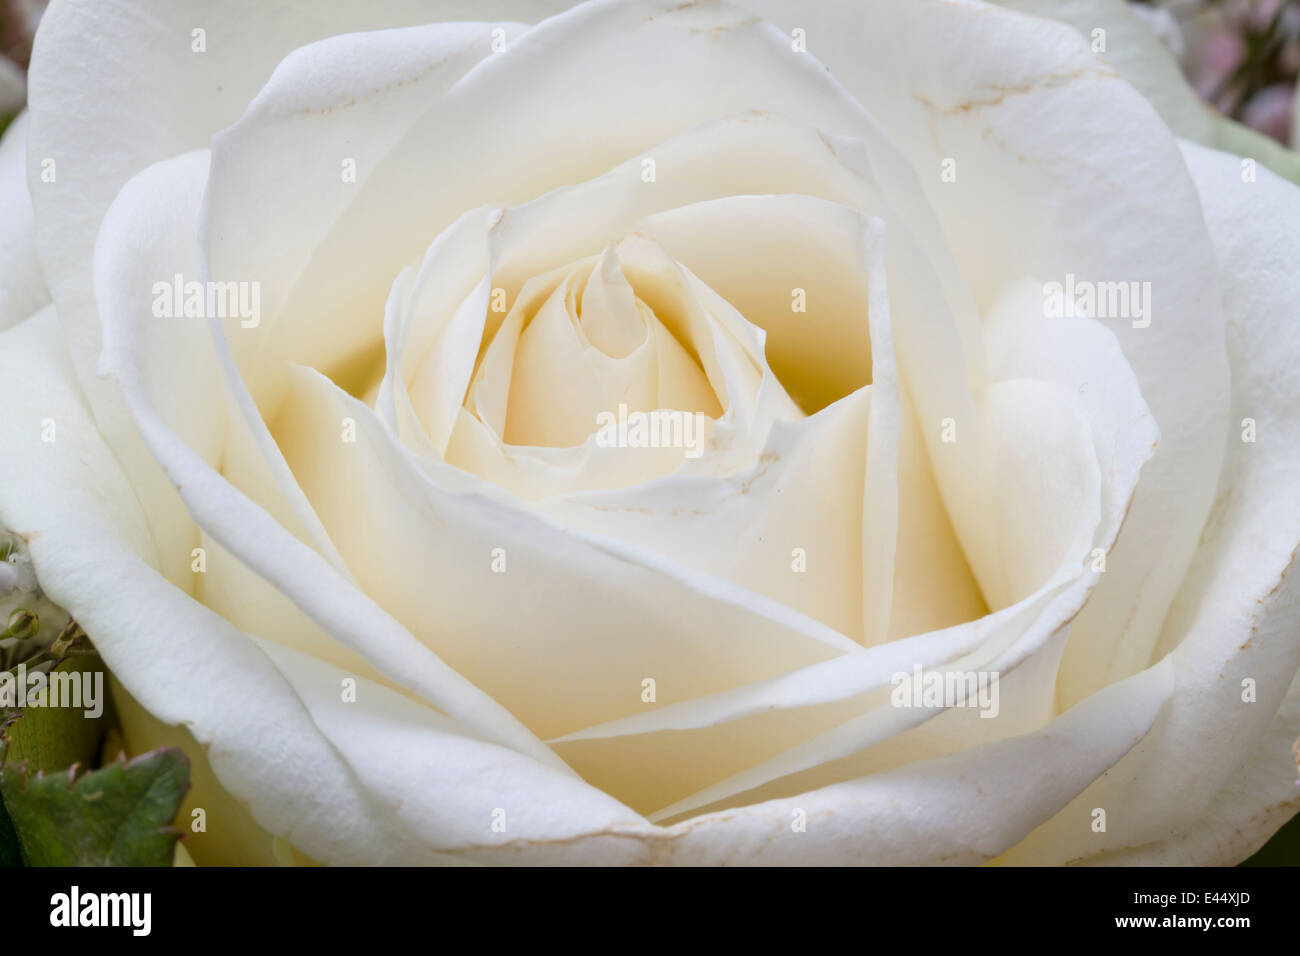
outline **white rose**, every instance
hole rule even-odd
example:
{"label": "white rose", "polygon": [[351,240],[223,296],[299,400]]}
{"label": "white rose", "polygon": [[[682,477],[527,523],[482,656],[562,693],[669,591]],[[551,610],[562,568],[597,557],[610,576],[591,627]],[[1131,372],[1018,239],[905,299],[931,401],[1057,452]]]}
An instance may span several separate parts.
{"label": "white rose", "polygon": [[[5,140],[0,271],[0,522],[25,536],[43,588],[81,622],[120,682],[128,738],[180,726],[207,750],[199,771],[210,831],[188,841],[199,863],[297,852],[326,863],[721,863],[1236,862],[1298,809],[1289,745],[1300,729],[1297,542],[1300,189],[1237,157],[1176,141],[1153,108],[1070,26],[978,3],[584,3],[168,2],[54,2],[36,40],[28,117]],[[987,692],[931,706],[897,706],[916,668]],[[671,447],[643,448],[616,424],[623,414],[673,411]]]}

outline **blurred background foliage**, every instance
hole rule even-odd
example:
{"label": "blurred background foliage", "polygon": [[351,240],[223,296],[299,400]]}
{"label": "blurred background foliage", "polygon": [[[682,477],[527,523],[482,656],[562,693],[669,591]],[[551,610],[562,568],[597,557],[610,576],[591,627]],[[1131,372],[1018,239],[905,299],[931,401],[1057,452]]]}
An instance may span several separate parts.
{"label": "blurred background foliage", "polygon": [[1153,0],[1148,4],[1171,17],[1184,47],[1180,60],[1191,83],[1201,98],[1225,114],[1285,144],[1295,145],[1297,131],[1295,120],[1297,78],[1300,73],[1300,2],[1293,0]]}

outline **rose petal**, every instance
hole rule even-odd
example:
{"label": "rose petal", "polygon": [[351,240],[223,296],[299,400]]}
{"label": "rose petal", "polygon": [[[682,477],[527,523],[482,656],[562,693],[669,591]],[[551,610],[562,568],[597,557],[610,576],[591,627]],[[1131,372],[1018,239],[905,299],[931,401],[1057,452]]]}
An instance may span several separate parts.
{"label": "rose petal", "polygon": [[[1069,274],[1091,282],[1150,281],[1150,314],[1109,321],[1162,435],[1097,594],[1074,626],[1063,669],[1062,700],[1066,705],[1146,665],[1167,609],[1193,555],[1222,459],[1228,386],[1212,247],[1199,215],[1196,193],[1172,137],[1148,103],[1092,54],[1087,43],[1072,27],[985,5],[920,0],[882,0],[868,16],[842,17],[808,35],[809,50],[825,56],[911,161],[979,307],[986,311],[1007,284],[1025,277],[1064,282]],[[962,510],[977,507],[940,483],[959,535],[969,552],[975,535],[963,527]],[[955,181],[944,181],[944,160],[955,160]],[[917,390],[923,429],[929,426],[926,405]]]}
{"label": "rose petal", "polygon": [[[421,0],[387,0],[361,8],[348,0],[238,0],[215,9],[201,0],[176,0],[160,8],[135,0],[110,0],[93,4],[53,2],[44,15],[36,38],[29,77],[30,128],[28,181],[36,214],[37,249],[77,372],[100,428],[142,499],[152,502],[147,517],[169,580],[186,580],[189,548],[179,548],[172,532],[183,520],[184,510],[145,446],[115,385],[94,375],[102,340],[93,287],[92,256],[102,217],[120,189],[138,172],[156,161],[206,146],[212,133],[235,120],[284,54],[314,39],[354,30],[425,22],[485,9],[483,2],[444,0],[433,7]],[[491,8],[505,16],[536,6],[502,1]],[[203,52],[196,52],[198,30],[203,30]]]}
{"label": "rose petal", "polygon": [[[428,480],[396,446],[370,411],[315,372],[298,371],[280,434],[286,457],[365,590],[456,667],[542,733],[553,734],[642,708],[642,679],[655,678],[660,701],[683,699],[820,660],[852,643],[775,602],[613,540],[556,528],[516,506],[475,493],[451,492]],[[338,441],[338,422],[344,415],[355,420],[360,441],[354,446]],[[493,573],[494,556],[504,571]]]}
{"label": "rose petal", "polygon": [[[252,457],[255,480],[243,486],[257,496],[256,502],[227,481],[186,439],[204,449],[203,434],[176,415],[194,395],[192,383],[177,383],[166,367],[167,351],[157,355],[158,344],[194,346],[203,329],[170,325],[177,338],[169,341],[149,319],[142,302],[157,259],[185,253],[186,239],[158,231],[160,218],[188,237],[191,249],[198,234],[194,227],[206,163],[204,154],[191,154],[148,168],[125,189],[106,217],[96,251],[96,280],[105,323],[103,368],[117,379],[145,442],[194,519],[215,541],[284,594],[320,628],[369,661],[386,677],[418,694],[487,738],[505,742],[554,765],[560,762],[501,707],[459,677],[358,591],[286,468],[283,476],[255,470],[281,458]],[[156,204],[189,202],[190,215],[168,221]],[[217,363],[228,378],[234,374],[228,353],[217,352]],[[217,346],[224,346],[220,324],[214,317],[208,324]],[[229,417],[235,424],[250,417],[245,407]],[[201,370],[202,350],[186,359]],[[190,544],[179,555],[188,567]],[[255,440],[255,432],[243,432],[245,442]],[[248,396],[235,389],[235,403]],[[174,552],[158,560],[177,560]]]}
{"label": "rose petal", "polygon": [[[367,845],[401,854],[408,835],[394,833],[388,816],[358,787],[349,768],[316,729],[294,693],[264,655],[228,623],[167,583],[145,556],[151,548],[149,530],[133,493],[90,418],[50,309],[0,336],[0,375],[15,385],[0,423],[0,439],[8,452],[0,458],[0,522],[26,537],[43,589],[91,633],[107,665],[141,704],[166,723],[186,723],[199,741],[208,744],[210,757],[225,786],[246,799],[259,822],[323,858],[350,856]],[[40,441],[44,419],[56,422],[56,441]]]}
{"label": "rose petal", "polygon": [[1214,114],[1197,96],[1168,47],[1126,0],[993,0],[997,5],[1068,24],[1084,37],[1099,59],[1113,68],[1154,106],[1167,127],[1178,137],[1208,144],[1213,137]]}
{"label": "rose petal", "polygon": [[[1080,581],[1077,575],[1112,546],[1138,481],[1138,470],[1155,448],[1156,430],[1114,336],[1093,321],[1044,318],[1040,285],[1022,282],[1008,290],[988,320],[990,371],[1007,380],[991,388],[990,395],[1006,389],[1022,393],[1034,378],[1052,383],[1030,400],[1000,402],[1002,422],[989,430],[1005,480],[985,485],[981,494],[993,512],[1001,501],[1007,512],[990,524],[989,551],[1025,558],[1046,541],[1040,532],[1064,516],[1056,542],[1036,571],[1026,564],[1021,590],[1046,575],[1046,581],[1029,598],[989,618],[865,653],[845,656],[781,678],[588,729],[552,742],[576,767],[614,767],[620,781],[641,774],[657,781],[661,792],[685,753],[698,755],[691,766],[712,764],[715,769],[751,767],[725,787],[715,787],[672,808],[677,813],[851,753],[864,751],[862,760],[840,768],[840,775],[945,752],[982,739],[1033,729],[1049,717],[1061,636],[1098,577],[1094,569]],[[926,718],[927,714],[891,712],[881,694],[869,694],[897,670],[910,670],[913,662],[929,669],[992,670],[1004,675],[1009,701],[1023,696],[1024,715],[977,722],[969,733],[948,723],[892,741],[882,756],[866,749]],[[1021,414],[1061,407],[1075,401],[1088,447],[1055,457],[1047,452],[1043,436],[1062,434],[1058,428],[1030,423],[1010,432],[1008,428]],[[1091,469],[1103,479],[1089,489],[1070,489],[1074,473]],[[1034,547],[996,538],[1019,525]],[[761,766],[756,755],[763,750],[770,756],[800,740],[807,743]],[[828,729],[856,713],[863,717],[832,732]],[[1032,456],[1033,467],[1011,465],[1025,454]],[[1037,490],[1021,483],[1026,480],[1047,483]],[[802,778],[792,778],[784,789],[798,788]],[[1072,522],[1091,512],[1092,516],[1075,527]]]}
{"label": "rose petal", "polygon": [[679,864],[956,865],[979,863],[1016,842],[1038,822],[1058,811],[1071,797],[1117,761],[1147,732],[1167,697],[1173,680],[1167,667],[1142,673],[1103,690],[1038,732],[782,799],[695,818],[667,830],[672,851],[666,862]]}
{"label": "rose petal", "polygon": [[[704,120],[756,108],[787,112],[831,132],[846,132],[866,139],[873,169],[892,202],[907,209],[911,227],[933,240],[937,235],[912,175],[874,126],[810,58],[792,55],[783,37],[734,7],[716,2],[673,7],[664,1],[582,5],[525,33],[502,55],[484,60],[428,108],[357,193],[327,235],[296,235],[296,244],[314,250],[282,312],[287,316],[312,316],[329,326],[336,316],[371,316],[377,333],[379,309],[394,275],[460,212],[479,203],[524,201],[565,183],[585,179]],[[279,221],[278,203],[247,201],[257,191],[218,162],[214,167],[214,201],[239,222],[212,240],[211,254],[228,275],[282,280],[259,272],[264,266],[228,246],[233,236],[259,232],[266,216]],[[277,196],[313,188],[274,155],[254,151],[238,125],[226,134],[232,155],[244,148],[256,154],[241,160],[242,168],[255,169]],[[964,306],[955,317],[960,340],[970,346],[978,335],[973,311]],[[514,92],[520,82],[556,108],[542,114],[525,108]],[[303,362],[314,345],[301,335],[284,343],[289,359]],[[601,137],[576,155],[571,143],[587,126],[600,126]],[[944,294],[958,295],[953,273],[942,272]],[[588,51],[582,57],[553,57],[556,47]],[[453,178],[427,166],[427,157],[457,172]],[[664,71],[664,49],[673,50],[673,69]],[[979,356],[965,358],[978,378]],[[730,76],[727,84],[713,82],[722,73]],[[478,122],[489,111],[495,122]],[[522,171],[516,158],[529,157]]]}
{"label": "rose petal", "polygon": [[[768,355],[779,355],[801,336],[846,357],[844,387],[855,393],[801,422],[778,421],[752,465],[719,481],[691,471],[626,489],[575,493],[538,502],[538,508],[560,524],[618,538],[726,578],[823,621],[856,640],[882,641],[890,619],[897,512],[899,410],[881,225],[841,206],[802,196],[736,197],[691,205],[642,221],[635,232],[667,243],[693,271],[722,280],[721,295],[746,317],[767,320]],[[737,257],[771,277],[778,305],[763,309],[763,296],[744,297],[718,261]],[[809,313],[791,313],[790,289],[800,280],[814,305]],[[860,389],[872,377],[872,337],[882,337],[878,357],[881,383]],[[864,502],[871,519],[864,533],[845,534],[845,528],[863,528]],[[865,487],[865,467],[873,457],[872,487]],[[873,630],[864,638],[864,615],[870,616]]]}
{"label": "rose petal", "polygon": [[0,330],[15,325],[44,307],[50,300],[36,255],[33,208],[26,180],[26,160],[27,132],[31,116],[24,112],[14,119],[0,139]]}
{"label": "rose petal", "polygon": [[[108,369],[114,365],[111,357],[128,351],[138,358],[142,386],[151,394],[165,426],[180,437],[208,466],[220,466],[242,487],[251,491],[288,528],[342,566],[320,525],[290,479],[277,479],[263,463],[255,438],[224,400],[219,360],[205,316],[183,313],[186,284],[199,274],[198,228],[200,204],[208,170],[206,150],[150,166],[125,186],[103,219],[95,266]],[[169,484],[148,510],[161,564],[175,583],[192,587],[191,548],[198,543],[193,521]],[[173,291],[180,275],[181,293]],[[288,475],[281,459],[278,469]]]}
{"label": "rose petal", "polygon": [[[389,847],[354,845],[348,859],[368,865],[393,865],[404,859],[442,863],[430,850],[472,863],[477,848],[517,847],[520,860],[534,865],[573,859],[564,842],[601,833],[645,833],[646,821],[612,798],[567,773],[544,766],[515,751],[482,742],[434,711],[386,688],[357,679],[354,700],[347,700],[339,689],[352,674],[272,643],[262,641],[260,646],[292,686],[322,734],[346,761],[374,803],[391,814],[413,845],[397,854]],[[627,863],[631,847],[616,838],[603,847],[589,846],[578,857],[584,865]]]}
{"label": "rose petal", "polygon": [[1099,58],[1112,67],[1153,105],[1169,129],[1178,137],[1224,150],[1256,157],[1276,172],[1294,181],[1300,181],[1300,157],[1269,137],[1222,114],[1203,102],[1189,83],[1177,59],[1162,38],[1140,14],[1150,10],[1169,16],[1168,8],[1153,8],[1117,0],[992,0],[999,5],[1070,24],[1087,39]]}
{"label": "rose petal", "polygon": [[[482,16],[518,21],[564,7],[555,0],[436,0],[383,0],[360,7],[348,0],[233,0],[216,9],[201,0],[174,0],[161,9],[138,0],[108,0],[90,5],[56,0],[44,14],[36,40],[29,77],[29,100],[33,110],[30,155],[58,162],[57,189],[39,189],[39,165],[31,171],[42,261],[52,279],[53,291],[83,379],[92,371],[99,350],[88,266],[100,219],[121,186],[145,166],[180,153],[207,147],[212,133],[234,122],[286,54],[315,40],[349,32]],[[198,29],[204,30],[204,52],[194,50]],[[95,163],[76,162],[76,158],[95,154]],[[140,68],[122,69],[123,62]]]}
{"label": "rose petal", "polygon": [[[266,332],[240,337],[232,343],[238,357],[246,352],[243,340],[256,338],[256,351],[277,352],[285,337],[301,345],[316,344],[313,351],[294,350],[297,360],[327,369],[370,343],[375,327],[347,313],[331,324],[330,316],[302,315],[295,321],[310,324],[310,329],[280,328],[275,320],[315,247],[315,242],[357,197],[381,161],[417,118],[476,64],[493,53],[493,42],[511,43],[528,28],[515,23],[447,23],[335,36],[294,49],[278,66],[235,125],[213,137],[213,173],[205,205],[205,239],[211,276],[261,282]],[[289,162],[293,167],[292,188],[286,189],[278,173]],[[271,221],[250,223],[248,211],[275,212]],[[255,392],[262,384],[255,370],[245,369]],[[363,272],[354,262],[351,273]]]}
{"label": "rose petal", "polygon": [[[1237,862],[1262,843],[1298,802],[1276,778],[1265,787],[1240,789],[1263,767],[1295,780],[1276,753],[1251,749],[1300,734],[1293,705],[1268,729],[1300,665],[1300,602],[1293,565],[1300,542],[1300,510],[1294,494],[1300,471],[1294,451],[1300,436],[1294,409],[1298,397],[1295,358],[1300,352],[1300,330],[1289,320],[1300,292],[1293,263],[1300,261],[1300,243],[1290,225],[1300,217],[1300,189],[1261,169],[1257,182],[1242,182],[1240,158],[1184,144],[1184,153],[1195,178],[1218,256],[1225,297],[1233,389],[1233,430],[1218,497],[1191,569],[1163,631],[1160,652],[1168,650],[1177,686],[1168,708],[1141,746],[1075,802],[1077,807],[1105,807],[1110,815],[1107,833],[1092,834],[1073,815],[1049,822],[1008,855],[1012,863],[1072,860],[1140,846],[1134,858],[1201,862],[1197,852],[1209,841],[1220,841],[1215,853],[1222,862]],[[1255,420],[1259,439],[1252,443],[1240,440],[1246,417]],[[1205,823],[1211,827],[1201,836],[1177,839],[1175,835]],[[1256,701],[1243,701],[1245,679],[1254,681]],[[1214,817],[1216,803],[1228,816]]]}

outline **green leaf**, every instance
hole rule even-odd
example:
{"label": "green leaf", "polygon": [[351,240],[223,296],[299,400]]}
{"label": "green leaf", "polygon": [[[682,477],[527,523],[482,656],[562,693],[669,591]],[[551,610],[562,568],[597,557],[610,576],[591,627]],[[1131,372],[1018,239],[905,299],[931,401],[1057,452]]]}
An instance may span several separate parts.
{"label": "green leaf", "polygon": [[[0,767],[0,792],[25,862],[29,865],[170,866],[180,831],[171,825],[189,785],[189,761],[179,749],[164,748],[141,755],[128,762],[119,759],[99,769],[76,775],[76,765],[61,773],[28,775],[26,765]],[[0,748],[7,747],[8,739],[0,740]]]}
{"label": "green leaf", "polygon": [[92,651],[75,651],[52,670],[57,674],[68,674],[79,671],[83,675],[79,685],[88,693],[94,692],[101,712],[100,717],[87,717],[86,710],[93,710],[89,701],[82,701],[88,706],[30,707],[24,709],[22,718],[10,726],[7,761],[14,763],[26,761],[29,771],[50,771],[62,770],[74,764],[87,766],[98,762],[99,746],[109,724],[107,715],[108,697],[104,668],[98,654]]}

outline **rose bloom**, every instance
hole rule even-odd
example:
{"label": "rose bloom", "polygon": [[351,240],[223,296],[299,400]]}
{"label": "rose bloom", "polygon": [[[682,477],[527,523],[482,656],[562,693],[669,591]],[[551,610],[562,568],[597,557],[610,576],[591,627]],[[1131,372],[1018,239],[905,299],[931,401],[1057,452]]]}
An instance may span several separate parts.
{"label": "rose bloom", "polygon": [[[132,750],[179,742],[195,757],[195,788],[179,820],[204,807],[207,827],[185,841],[197,862],[711,864],[1233,863],[1257,849],[1300,805],[1290,751],[1300,727],[1298,620],[1300,189],[1253,161],[1176,139],[1175,93],[1139,70],[1130,86],[1084,28],[1017,10],[953,0],[524,3],[55,0],[36,39],[27,113],[4,140],[0,225],[0,522],[26,538],[41,586],[83,625],[115,675],[122,728]],[[1138,63],[1136,33],[1110,33],[1114,63]]]}

